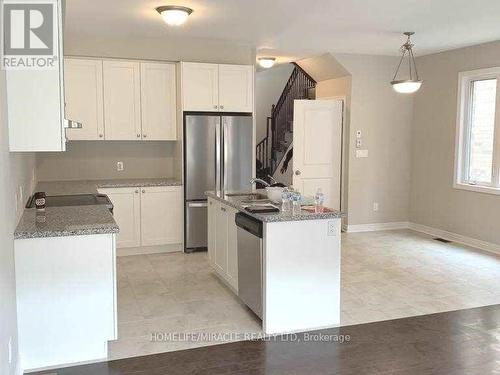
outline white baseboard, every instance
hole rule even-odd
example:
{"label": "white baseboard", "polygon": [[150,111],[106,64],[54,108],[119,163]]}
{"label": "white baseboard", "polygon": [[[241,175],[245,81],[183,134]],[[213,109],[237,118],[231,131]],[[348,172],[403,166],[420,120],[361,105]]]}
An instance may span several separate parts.
{"label": "white baseboard", "polygon": [[390,222],[388,223],[379,223],[365,224],[347,225],[344,229],[346,232],[351,233],[363,232],[378,231],[386,230],[409,229],[409,222]]}
{"label": "white baseboard", "polygon": [[496,254],[500,254],[500,245],[469,237],[465,236],[455,233],[419,224],[413,223],[409,223],[409,229],[436,237],[442,238],[447,240],[486,251],[491,252]]}
{"label": "white baseboard", "polygon": [[165,245],[149,246],[137,247],[117,248],[117,256],[124,256],[146,254],[165,253],[178,252],[183,251],[183,244],[174,244],[172,245]]}

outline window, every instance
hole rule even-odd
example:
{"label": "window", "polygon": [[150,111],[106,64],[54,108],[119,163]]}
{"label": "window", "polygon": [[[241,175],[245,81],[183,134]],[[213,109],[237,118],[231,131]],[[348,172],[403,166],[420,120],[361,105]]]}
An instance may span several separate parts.
{"label": "window", "polygon": [[500,194],[499,168],[500,164],[500,118],[500,112],[500,105],[498,105],[500,98],[500,68],[494,68],[460,73],[459,82],[457,135],[455,171],[455,187],[470,190]]}

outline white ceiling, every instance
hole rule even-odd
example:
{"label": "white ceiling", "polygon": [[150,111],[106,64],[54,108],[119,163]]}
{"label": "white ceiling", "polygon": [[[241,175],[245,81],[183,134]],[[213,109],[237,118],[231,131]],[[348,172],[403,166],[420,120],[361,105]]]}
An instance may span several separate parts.
{"label": "white ceiling", "polygon": [[[500,0],[311,0],[307,1],[291,0],[119,0],[66,0],[66,32],[73,36],[136,37],[184,37],[223,40],[256,47],[259,55],[272,54],[279,56],[309,56],[326,52],[397,55],[404,39],[401,33],[408,30],[417,32],[414,38],[416,55],[421,55],[500,39]],[[178,28],[167,27],[153,8],[166,4],[184,5],[195,9],[186,24]]]}

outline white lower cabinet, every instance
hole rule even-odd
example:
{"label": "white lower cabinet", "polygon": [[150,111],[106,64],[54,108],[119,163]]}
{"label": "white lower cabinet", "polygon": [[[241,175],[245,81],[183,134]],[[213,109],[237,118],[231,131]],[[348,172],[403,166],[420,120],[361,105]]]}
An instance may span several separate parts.
{"label": "white lower cabinet", "polygon": [[215,245],[216,237],[216,227],[217,211],[219,208],[218,202],[213,199],[209,198],[208,201],[208,231],[207,229],[208,235],[208,246],[207,244],[208,252],[208,256],[210,264],[213,265],[214,261],[216,244]]}
{"label": "white lower cabinet", "polygon": [[208,199],[208,255],[210,263],[219,276],[237,292],[238,288],[238,279],[237,272],[238,268],[237,251],[237,231],[235,223],[235,215],[238,211],[231,207],[212,199]]}
{"label": "white lower cabinet", "polygon": [[99,193],[108,195],[114,206],[114,217],[120,229],[117,239],[117,248],[178,244],[182,243],[183,232],[182,203],[182,186],[160,186],[158,187],[114,188],[105,188],[99,189]]}
{"label": "white lower cabinet", "polygon": [[143,246],[147,246],[167,244],[176,244],[182,242],[182,190],[178,187],[149,187],[141,189],[141,242]]}
{"label": "white lower cabinet", "polygon": [[215,251],[214,261],[214,265],[217,271],[223,275],[225,275],[227,271],[228,229],[228,220],[227,209],[225,205],[219,203],[219,208],[217,212],[216,219]]}
{"label": "white lower cabinet", "polygon": [[238,288],[238,268],[237,245],[237,227],[235,223],[235,215],[239,211],[231,207],[228,207],[227,212],[227,216],[228,220],[227,223],[228,227],[227,236],[227,275],[229,283],[234,287],[237,292]]}
{"label": "white lower cabinet", "polygon": [[117,236],[117,248],[133,247],[137,247],[141,245],[141,227],[140,223],[141,219],[141,207],[140,188],[116,188],[114,189],[100,189],[98,193],[107,194],[114,206],[113,215],[116,222],[120,228],[120,232]]}

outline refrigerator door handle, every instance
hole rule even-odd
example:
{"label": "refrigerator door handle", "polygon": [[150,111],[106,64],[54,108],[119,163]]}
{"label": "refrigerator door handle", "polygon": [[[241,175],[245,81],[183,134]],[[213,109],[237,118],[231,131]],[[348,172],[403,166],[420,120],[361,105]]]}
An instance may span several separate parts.
{"label": "refrigerator door handle", "polygon": [[221,191],[221,172],[222,174],[221,167],[222,163],[221,162],[221,127],[220,116],[217,121],[215,135],[215,185],[216,191]]}
{"label": "refrigerator door handle", "polygon": [[222,117],[221,124],[221,143],[222,147],[221,156],[222,160],[221,165],[221,171],[222,175],[221,184],[221,189],[222,191],[226,191],[227,187],[226,166],[227,162],[227,151],[226,138],[227,126],[226,121],[224,117]]}
{"label": "refrigerator door handle", "polygon": [[206,202],[189,202],[188,205],[188,207],[199,208],[208,207],[208,203]]}

